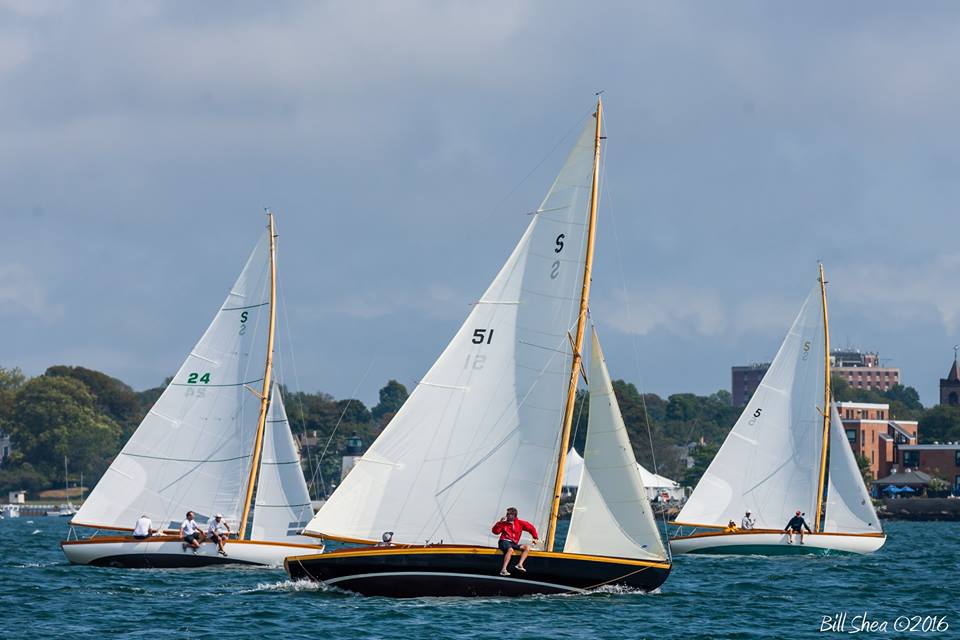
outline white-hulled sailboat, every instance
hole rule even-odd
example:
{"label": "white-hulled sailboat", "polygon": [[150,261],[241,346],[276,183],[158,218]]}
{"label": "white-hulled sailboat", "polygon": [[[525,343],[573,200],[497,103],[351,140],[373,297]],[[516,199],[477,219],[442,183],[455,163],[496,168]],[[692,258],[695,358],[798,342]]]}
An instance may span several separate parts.
{"label": "white-hulled sailboat", "polygon": [[[886,541],[830,393],[829,335],[825,283],[821,264],[819,282],[807,298],[764,378],[673,524],[680,525],[679,534],[669,539],[673,553],[746,554],[772,555],[791,554],[868,553],[878,550]],[[804,514],[813,532],[805,535],[802,545],[795,535],[791,545],[783,529],[797,510]],[[721,531],[731,520],[738,525],[748,510],[756,522],[753,530]],[[681,535],[692,526],[693,533]]]}
{"label": "white-hulled sailboat", "polygon": [[[587,314],[596,219],[602,109],[599,100],[594,122],[589,122],[516,248],[443,353],[413,391],[408,400],[320,510],[305,531],[307,535],[371,545],[386,531],[393,532],[394,547],[363,547],[287,558],[285,565],[290,577],[311,579],[363,594],[400,597],[503,595],[579,592],[609,584],[654,590],[667,578],[671,565],[650,511],[596,340],[592,354],[591,407],[583,484],[564,550],[554,549],[565,454],[568,450]],[[491,528],[508,506],[518,507],[520,517],[546,532],[544,550],[531,552],[524,572],[499,576],[501,560]]]}
{"label": "white-hulled sailboat", "polygon": [[[298,454],[277,385],[271,385],[275,324],[276,278],[274,219],[269,213],[269,223],[216,316],[181,367],[72,520],[71,526],[97,529],[91,537],[62,541],[61,548],[72,563],[130,567],[183,567],[233,563],[277,566],[290,554],[323,551],[317,541],[299,535],[313,513]],[[186,512],[192,509],[201,528],[218,512],[239,536],[226,544],[227,557],[219,556],[216,543],[204,543],[196,553],[182,545],[177,535]],[[142,539],[132,538],[133,526],[142,514],[150,517],[161,534]]]}

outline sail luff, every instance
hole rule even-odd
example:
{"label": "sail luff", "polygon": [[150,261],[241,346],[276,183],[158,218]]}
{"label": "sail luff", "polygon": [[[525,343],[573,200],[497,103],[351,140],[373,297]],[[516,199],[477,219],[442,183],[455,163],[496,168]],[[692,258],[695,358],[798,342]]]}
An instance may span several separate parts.
{"label": "sail luff", "polygon": [[250,469],[240,526],[238,530],[240,540],[245,539],[248,519],[261,454],[271,386],[272,362],[275,334],[276,302],[276,255],[274,219],[272,212],[268,212],[269,243],[270,249],[270,307],[264,375],[260,397],[261,404],[258,419],[258,423]]}
{"label": "sail luff", "polygon": [[816,518],[814,524],[814,532],[822,531],[823,503],[829,440],[831,412],[830,365],[830,349],[828,315],[823,263],[820,263],[819,268],[824,335],[824,365],[825,369],[824,378],[823,433],[821,451],[821,460],[817,496]]}
{"label": "sail luff", "polygon": [[601,130],[602,122],[602,99],[598,96],[596,112],[596,125],[594,143],[594,156],[590,210],[587,235],[587,244],[584,265],[584,273],[577,326],[573,347],[572,363],[561,437],[552,504],[550,509],[545,550],[553,551],[555,541],[566,453],[568,449],[574,409],[577,384],[581,369],[583,339],[589,298],[592,264],[594,252],[597,209]]}

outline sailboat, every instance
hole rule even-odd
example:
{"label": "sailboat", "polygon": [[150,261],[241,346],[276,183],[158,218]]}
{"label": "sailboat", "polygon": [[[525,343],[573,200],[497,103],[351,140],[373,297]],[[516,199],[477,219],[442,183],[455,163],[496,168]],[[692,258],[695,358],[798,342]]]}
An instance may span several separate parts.
{"label": "sailboat", "polygon": [[[674,553],[745,554],[775,555],[788,554],[868,553],[878,550],[886,540],[845,434],[836,406],[831,404],[828,315],[824,271],[821,263],[817,286],[810,292],[761,383],[673,524],[680,525],[679,533],[668,541]],[[800,511],[813,531],[800,542],[795,535],[791,544],[784,528],[795,512]],[[721,531],[731,519],[737,525],[748,510],[756,523],[753,529],[730,532]]]}
{"label": "sailboat", "polygon": [[[399,597],[520,595],[581,592],[608,585],[654,590],[666,579],[672,566],[646,503],[643,487],[596,340],[592,354],[591,407],[585,469],[587,490],[581,490],[563,550],[556,548],[558,515],[565,456],[568,450],[578,382],[583,373],[581,350],[586,326],[596,223],[603,104],[598,100],[593,122],[588,121],[554,183],[510,257],[454,337],[396,415],[311,521],[304,534],[327,539],[372,545],[386,532],[394,534],[392,546],[368,546],[288,557],[284,565],[291,578],[313,580],[366,595]],[[527,571],[500,576],[501,558],[491,526],[512,505],[545,536],[542,549],[533,550],[525,563]]]}
{"label": "sailboat", "polygon": [[45,515],[49,517],[69,517],[76,514],[77,510],[69,499],[68,459],[64,456],[64,469],[65,473],[64,492],[64,498],[68,501],[64,504],[62,504],[55,510],[49,510],[45,512]]}
{"label": "sailboat", "polygon": [[[268,224],[224,302],[196,346],[73,518],[70,537],[60,545],[72,563],[128,567],[186,567],[233,563],[277,566],[290,554],[323,551],[316,540],[299,535],[314,513],[278,386],[271,383],[276,312],[276,249],[273,214],[268,214]],[[218,555],[217,544],[203,543],[195,553],[179,541],[179,526],[187,511],[194,511],[201,529],[219,512],[237,536],[226,543],[227,556]],[[142,514],[150,517],[160,534],[141,539],[132,538],[132,528]],[[95,529],[92,536],[79,540],[74,527]]]}

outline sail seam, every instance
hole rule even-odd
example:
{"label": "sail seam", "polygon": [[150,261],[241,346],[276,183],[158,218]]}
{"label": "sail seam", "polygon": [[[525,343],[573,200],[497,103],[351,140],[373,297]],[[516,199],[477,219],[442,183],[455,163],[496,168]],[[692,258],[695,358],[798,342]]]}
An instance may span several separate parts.
{"label": "sail seam", "polygon": [[257,382],[261,382],[263,378],[258,379],[245,382],[228,384],[205,384],[175,383],[170,383],[171,386],[180,386],[200,388],[217,387],[235,387],[253,384]]}

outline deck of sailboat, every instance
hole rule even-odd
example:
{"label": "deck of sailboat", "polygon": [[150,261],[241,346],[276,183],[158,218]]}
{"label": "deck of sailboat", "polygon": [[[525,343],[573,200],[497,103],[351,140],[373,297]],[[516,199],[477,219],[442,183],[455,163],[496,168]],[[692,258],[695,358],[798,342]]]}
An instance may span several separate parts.
{"label": "deck of sailboat", "polygon": [[426,547],[373,547],[342,549],[327,553],[288,557],[283,564],[292,579],[308,579],[363,594],[393,597],[510,596],[541,594],[576,593],[611,585],[649,591],[658,588],[666,579],[671,569],[670,562],[606,557],[580,554],[531,551],[526,563],[527,573],[517,571],[512,560],[510,576],[499,576],[502,556],[498,549],[489,547],[452,545],[438,545]]}
{"label": "deck of sailboat", "polygon": [[782,530],[772,529],[757,529],[745,530],[741,529],[733,532],[719,531],[699,532],[681,536],[674,536],[669,539],[672,551],[677,554],[768,555],[824,555],[836,553],[867,553],[877,550],[884,544],[886,537],[883,533],[871,533],[822,532],[804,533],[804,543],[800,543],[799,536],[794,535],[792,544],[787,543],[787,533]]}

